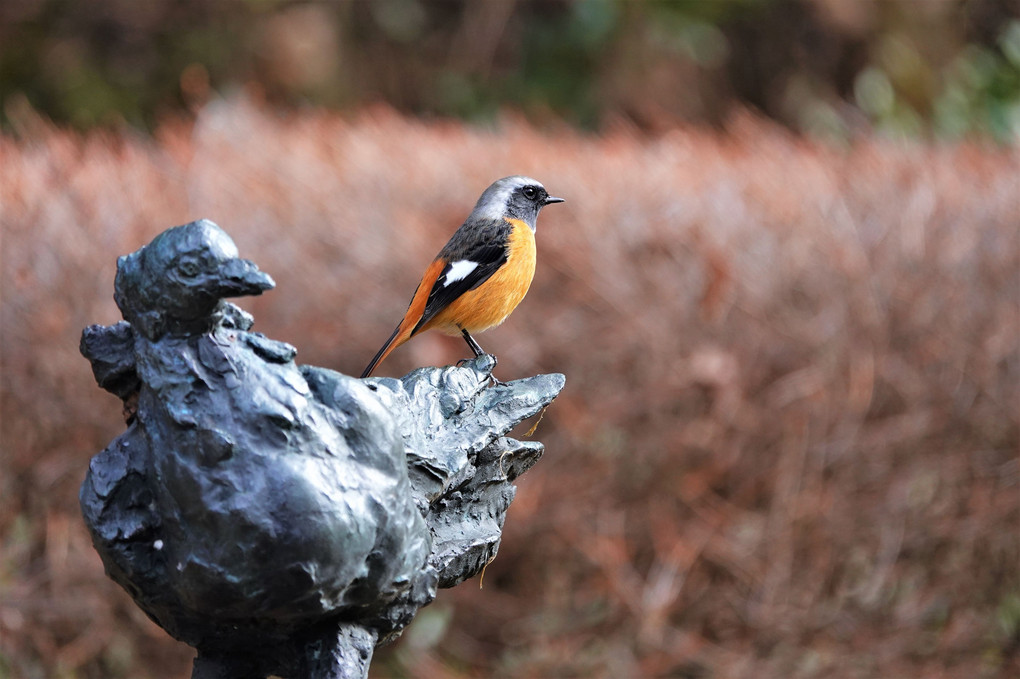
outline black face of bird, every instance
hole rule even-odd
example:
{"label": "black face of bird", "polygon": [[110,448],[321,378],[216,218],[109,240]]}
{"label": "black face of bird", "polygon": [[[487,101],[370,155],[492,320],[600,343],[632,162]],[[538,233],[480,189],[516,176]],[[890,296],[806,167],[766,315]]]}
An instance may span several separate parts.
{"label": "black face of bird", "polygon": [[510,194],[507,200],[506,211],[506,216],[523,220],[534,228],[536,217],[543,206],[565,201],[561,198],[550,196],[544,186],[538,183],[526,183],[515,188]]}
{"label": "black face of bird", "polygon": [[550,196],[543,186],[539,185],[527,185],[522,187],[515,193],[519,193],[526,200],[538,205],[539,208],[552,203],[564,202],[563,198]]}

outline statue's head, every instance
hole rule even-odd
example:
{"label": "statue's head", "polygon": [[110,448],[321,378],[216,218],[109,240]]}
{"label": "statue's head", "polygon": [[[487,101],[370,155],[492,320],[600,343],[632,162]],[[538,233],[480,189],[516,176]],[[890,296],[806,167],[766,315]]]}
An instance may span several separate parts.
{"label": "statue's head", "polygon": [[239,258],[236,246],[230,237],[210,220],[201,220],[172,228],[158,235],[152,242],[133,253],[119,258],[115,287],[115,299],[125,319],[151,340],[167,333],[186,334],[204,331],[211,327],[223,298],[260,294],[276,284],[251,261]]}

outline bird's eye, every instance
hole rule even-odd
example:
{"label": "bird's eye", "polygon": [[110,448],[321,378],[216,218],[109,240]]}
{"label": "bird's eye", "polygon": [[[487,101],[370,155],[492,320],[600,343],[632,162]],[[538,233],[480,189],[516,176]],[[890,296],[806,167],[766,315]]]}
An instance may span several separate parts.
{"label": "bird's eye", "polygon": [[177,265],[179,272],[186,276],[192,277],[199,273],[199,265],[194,259],[188,258],[180,260]]}
{"label": "bird's eye", "polygon": [[535,200],[538,194],[537,188],[530,186],[523,188],[523,195],[529,200]]}

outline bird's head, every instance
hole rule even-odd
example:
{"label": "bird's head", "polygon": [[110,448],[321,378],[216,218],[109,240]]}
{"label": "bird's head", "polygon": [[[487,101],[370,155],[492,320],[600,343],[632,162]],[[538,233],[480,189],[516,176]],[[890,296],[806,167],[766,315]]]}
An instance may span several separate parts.
{"label": "bird's head", "polygon": [[564,199],[551,196],[540,182],[529,177],[517,175],[500,179],[489,186],[478,200],[472,214],[472,218],[499,219],[509,217],[523,221],[535,230],[538,215],[543,206],[564,201]]}
{"label": "bird's head", "polygon": [[214,313],[224,298],[259,294],[274,287],[275,283],[251,261],[239,258],[236,246],[230,237],[210,220],[201,220],[172,228],[158,235],[152,242],[133,253],[119,258],[115,289],[115,299],[125,318],[152,340],[166,333],[185,334],[206,331],[214,321]]}

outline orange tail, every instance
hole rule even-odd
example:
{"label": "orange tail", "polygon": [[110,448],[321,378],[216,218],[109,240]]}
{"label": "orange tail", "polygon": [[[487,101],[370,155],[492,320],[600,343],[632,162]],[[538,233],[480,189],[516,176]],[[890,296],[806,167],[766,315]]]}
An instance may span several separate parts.
{"label": "orange tail", "polygon": [[[395,349],[410,339],[418,322],[423,316],[429,294],[436,280],[443,270],[445,264],[443,260],[435,259],[426,271],[411,301],[403,319],[366,368],[360,378],[369,377],[374,369]],[[423,327],[417,329],[419,333],[431,326],[427,322]]]}

